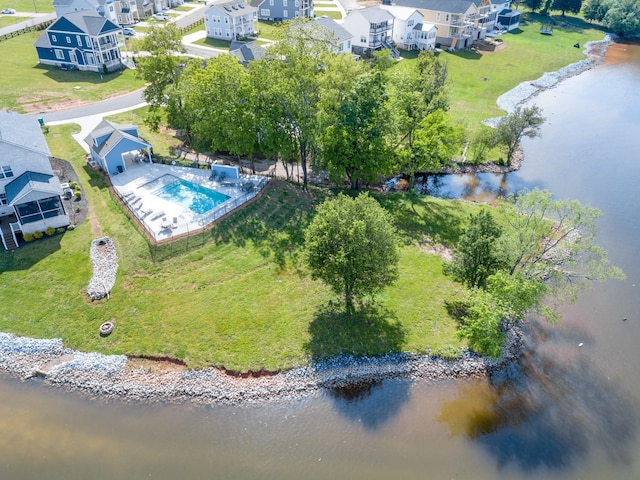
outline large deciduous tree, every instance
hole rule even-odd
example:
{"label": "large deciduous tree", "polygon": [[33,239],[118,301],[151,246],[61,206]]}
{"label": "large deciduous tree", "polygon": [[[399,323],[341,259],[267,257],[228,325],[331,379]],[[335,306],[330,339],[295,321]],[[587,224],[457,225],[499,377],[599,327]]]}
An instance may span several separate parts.
{"label": "large deciduous tree", "polygon": [[140,44],[140,50],[145,53],[138,58],[137,65],[137,75],[146,82],[144,98],[150,107],[148,121],[152,128],[157,129],[160,119],[158,113],[158,108],[168,103],[168,97],[172,95],[178,83],[180,74],[179,67],[183,60],[180,54],[184,53],[185,49],[182,43],[182,32],[172,24],[167,24],[160,27],[151,27],[146,34]]}
{"label": "large deciduous tree", "polygon": [[605,26],[620,36],[631,36],[640,34],[640,3],[636,0],[618,0],[611,3],[608,10],[603,18],[603,22]]}
{"label": "large deciduous tree", "polygon": [[495,131],[495,143],[503,148],[506,154],[506,165],[510,167],[514,155],[518,148],[523,137],[533,138],[540,135],[540,127],[545,120],[541,114],[541,110],[538,106],[534,106],[522,108],[518,107],[515,111],[500,120]]}
{"label": "large deciduous tree", "polygon": [[553,0],[551,6],[551,10],[560,10],[563,17],[565,16],[565,12],[574,13],[579,13],[582,7],[582,0]]}
{"label": "large deciduous tree", "polygon": [[394,282],[398,276],[398,238],[388,213],[368,194],[364,193],[353,199],[342,194],[335,199],[326,201],[318,207],[317,213],[307,230],[305,236],[306,258],[313,278],[323,280],[337,295],[344,295],[345,306],[348,313],[352,313],[354,309],[354,299],[374,294]]}
{"label": "large deciduous tree", "polygon": [[386,127],[387,117],[385,105],[386,99],[383,74],[378,71],[373,71],[359,76],[341,101],[333,115],[328,115],[332,119],[322,135],[322,166],[328,170],[332,179],[341,183],[346,176],[353,190],[378,179],[380,175],[387,173],[390,163],[390,152],[386,139]]}
{"label": "large deciduous tree", "polygon": [[476,215],[470,216],[469,225],[460,239],[454,251],[453,261],[447,265],[446,272],[450,274],[458,281],[470,287],[475,287],[486,289],[488,278],[501,269],[505,269],[508,265],[506,252],[501,243],[501,239],[503,231],[489,211],[483,209]]}

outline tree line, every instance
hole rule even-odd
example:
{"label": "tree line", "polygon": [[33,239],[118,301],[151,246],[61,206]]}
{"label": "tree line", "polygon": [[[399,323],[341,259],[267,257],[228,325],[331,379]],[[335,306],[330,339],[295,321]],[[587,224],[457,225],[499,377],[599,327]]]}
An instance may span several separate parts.
{"label": "tree line", "polygon": [[[185,57],[180,32],[170,25],[150,30],[142,42],[141,49],[149,54],[138,59],[139,74],[147,83],[145,98],[150,106],[149,124],[158,128],[161,108],[166,108],[169,125],[184,132],[188,145],[201,152],[226,153],[242,158],[260,157],[282,162],[289,176],[294,165],[299,165],[306,186],[309,168],[326,171],[333,182],[356,189],[379,182],[382,177],[399,174],[407,175],[412,185],[417,172],[436,173],[461,155],[466,139],[465,128],[456,124],[448,113],[449,106],[447,65],[432,52],[423,52],[406,68],[393,68],[387,51],[376,52],[371,60],[358,60],[350,54],[337,54],[333,35],[313,21],[298,19],[284,24],[274,45],[269,47],[264,57],[242,67],[234,55],[223,55],[205,60]],[[536,135],[542,118],[537,108],[516,112],[509,117],[510,121],[517,117],[526,124],[517,134],[506,118],[493,133],[481,135],[471,141],[481,146],[473,150],[482,161],[487,151],[496,146],[502,147],[510,163],[523,135]]]}

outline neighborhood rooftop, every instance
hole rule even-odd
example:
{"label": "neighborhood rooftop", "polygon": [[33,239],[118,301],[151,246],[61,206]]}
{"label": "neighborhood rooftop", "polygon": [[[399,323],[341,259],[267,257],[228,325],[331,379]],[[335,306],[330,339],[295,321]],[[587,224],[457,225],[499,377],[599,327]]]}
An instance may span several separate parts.
{"label": "neighborhood rooftop", "polygon": [[479,5],[482,1],[464,0],[394,0],[393,4],[395,5],[430,10],[438,12],[461,13],[465,13],[474,5]]}

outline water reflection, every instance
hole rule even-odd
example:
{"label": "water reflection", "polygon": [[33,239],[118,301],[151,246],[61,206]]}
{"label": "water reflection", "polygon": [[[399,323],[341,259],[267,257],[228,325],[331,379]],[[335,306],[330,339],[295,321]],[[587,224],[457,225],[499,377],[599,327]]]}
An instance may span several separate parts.
{"label": "water reflection", "polygon": [[482,447],[495,458],[500,469],[513,465],[527,472],[539,469],[566,469],[585,457],[595,448],[603,449],[614,461],[628,463],[631,459],[630,449],[635,441],[638,423],[636,406],[618,384],[599,372],[586,353],[587,342],[577,340],[585,338],[583,330],[553,329],[545,325],[532,324],[521,361],[496,374],[487,382],[461,386],[455,399],[442,403],[438,421],[446,423],[452,436],[466,436]]}
{"label": "water reflection", "polygon": [[329,395],[334,404],[336,411],[341,415],[351,421],[361,423],[364,428],[369,431],[374,431],[378,430],[389,422],[401,412],[403,407],[409,399],[409,393],[411,381],[404,380],[392,380],[352,384],[348,386],[328,389]]}

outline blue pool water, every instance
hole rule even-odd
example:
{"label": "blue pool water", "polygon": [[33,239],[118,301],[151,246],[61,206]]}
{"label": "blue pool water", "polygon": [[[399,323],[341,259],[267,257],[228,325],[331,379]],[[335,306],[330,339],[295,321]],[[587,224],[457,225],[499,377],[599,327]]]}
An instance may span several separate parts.
{"label": "blue pool water", "polygon": [[202,214],[207,212],[230,198],[229,196],[182,179],[176,179],[176,180],[153,192],[153,194],[160,198],[181,206],[192,211],[197,214]]}

